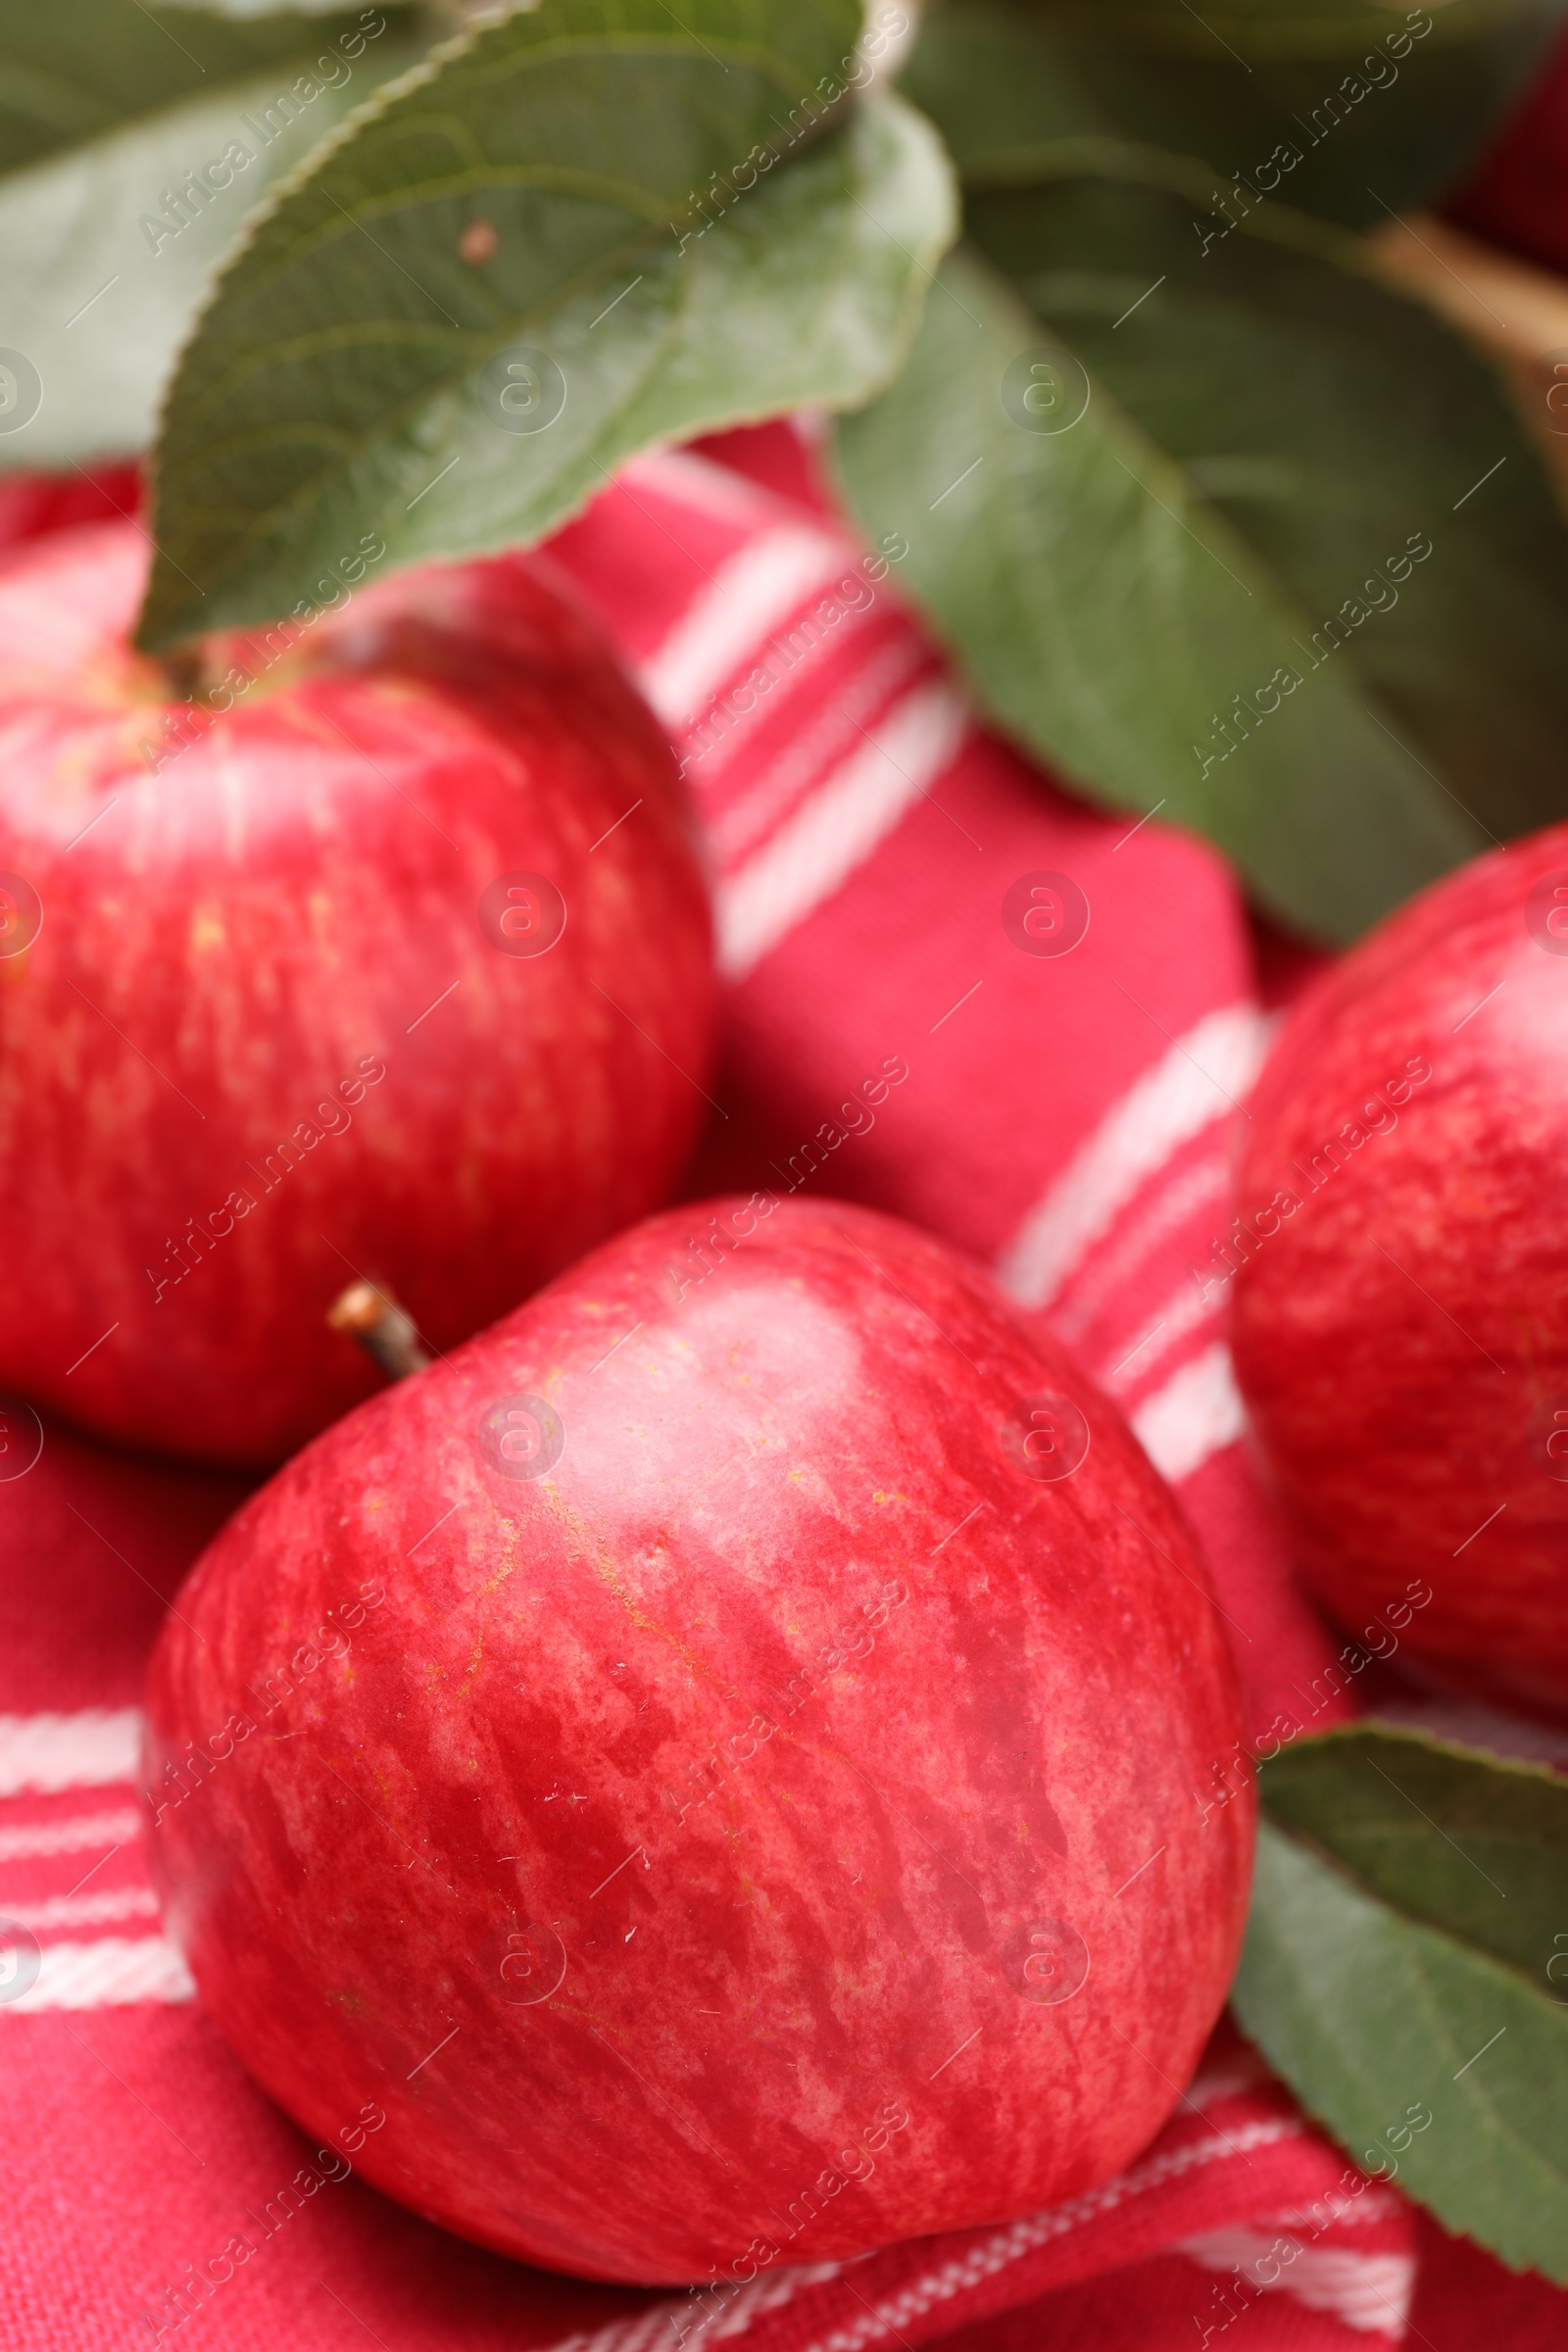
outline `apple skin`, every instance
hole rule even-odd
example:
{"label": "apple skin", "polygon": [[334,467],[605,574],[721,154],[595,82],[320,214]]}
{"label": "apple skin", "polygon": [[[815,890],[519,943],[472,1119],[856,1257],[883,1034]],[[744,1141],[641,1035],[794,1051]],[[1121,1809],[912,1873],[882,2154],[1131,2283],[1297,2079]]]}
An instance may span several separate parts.
{"label": "apple skin", "polygon": [[[1568,270],[1568,38],[1560,34],[1461,182],[1445,200],[1443,210],[1473,232],[1559,271]],[[1548,420],[1560,431],[1560,409],[1548,412]]]}
{"label": "apple skin", "polygon": [[[670,1189],[702,1113],[714,1003],[708,906],[669,745],[600,638],[536,564],[517,559],[418,571],[340,594],[340,609],[287,638],[212,640],[198,655],[220,709],[196,723],[158,667],[127,649],[148,552],[133,524],[53,534],[0,564],[0,1254],[8,1268],[0,1383],[117,1441],[219,1462],[270,1466],[377,1385],[353,1341],[324,1327],[328,1303],[358,1272],[391,1288],[437,1349],[466,1337]],[[544,953],[525,954],[527,907],[493,905],[516,873],[543,875],[564,902],[565,927]]]}
{"label": "apple skin", "polygon": [[[151,1672],[146,1785],[165,1915],[216,2021],[261,2082],[323,2143],[370,2104],[386,2119],[356,2156],[372,2183],[462,2234],[547,2268],[644,2283],[729,2279],[1036,2208],[1104,2180],[1148,2142],[1188,2079],[1225,1996],[1244,1926],[1255,1816],[1233,1668],[1194,1537],[1123,1422],[1046,1334],[942,1245],[870,1210],[751,1198],[667,1212],[619,1237],[485,1334],[345,1418],[246,1503],[194,1569]],[[1085,1416],[1089,1452],[1069,1477],[1035,1474],[1070,1457],[1011,1416],[1046,1392]],[[516,1474],[496,1467],[500,1400],[533,1397]]]}
{"label": "apple skin", "polygon": [[[1233,1337],[1238,1379],[1294,1531],[1297,1557],[1308,1586],[1347,1630],[1383,1651],[1387,1608],[1430,1589],[1395,1632],[1404,1657],[1444,1683],[1504,1704],[1568,1714],[1568,827],[1555,827],[1474,862],[1413,900],[1316,982],[1291,1018],[1252,1097],[1241,1170]],[[1298,1204],[1265,1213],[1260,1237],[1255,1213],[1285,1192]]]}
{"label": "apple skin", "polygon": [[106,463],[89,469],[73,469],[69,474],[18,471],[0,477],[0,546],[8,546],[65,528],[136,514],[142,504],[141,470],[132,463]]}

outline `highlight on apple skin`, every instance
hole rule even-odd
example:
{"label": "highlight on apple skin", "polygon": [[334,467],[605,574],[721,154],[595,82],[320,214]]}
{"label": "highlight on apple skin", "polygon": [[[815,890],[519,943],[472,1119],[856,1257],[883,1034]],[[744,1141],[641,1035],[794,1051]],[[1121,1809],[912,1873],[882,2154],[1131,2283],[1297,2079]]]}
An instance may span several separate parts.
{"label": "highlight on apple skin", "polygon": [[390,1287],[438,1349],[470,1334],[672,1187],[701,1115],[714,1006],[708,905],[669,744],[602,640],[538,562],[513,558],[372,580],[364,554],[335,612],[196,649],[189,701],[127,642],[148,561],[140,529],[120,522],[57,532],[0,560],[0,1250],[8,1268],[0,1384],[119,1442],[230,1464],[272,1465],[376,1385],[353,1340],[326,1327],[326,1306],[356,1274]]}
{"label": "highlight on apple skin", "polygon": [[1235,1273],[1234,1346],[1237,1373],[1311,1590],[1352,1635],[1411,1588],[1431,1593],[1404,1633],[1405,1655],[1445,1684],[1505,1705],[1568,1716],[1568,826],[1555,827],[1472,863],[1405,906],[1317,982],[1291,1019],[1252,1098],[1240,1177],[1241,1215],[1209,1275]]}
{"label": "highlight on apple skin", "polygon": [[284,2109],[318,2135],[368,2101],[385,2117],[357,2159],[372,2183],[467,2237],[544,2266],[637,2282],[729,2281],[1043,2206],[1107,2179],[1150,2139],[1188,2080],[1230,1984],[1248,1900],[1254,1810],[1232,1665],[1200,1558],[1177,1506],[1118,1416],[1042,1329],[945,1247],[879,1213],[754,1196],[669,1211],[613,1240],[491,1330],[345,1417],[242,1507],[194,1569],[154,1658],[145,1777],[164,1915],[221,2032]]}

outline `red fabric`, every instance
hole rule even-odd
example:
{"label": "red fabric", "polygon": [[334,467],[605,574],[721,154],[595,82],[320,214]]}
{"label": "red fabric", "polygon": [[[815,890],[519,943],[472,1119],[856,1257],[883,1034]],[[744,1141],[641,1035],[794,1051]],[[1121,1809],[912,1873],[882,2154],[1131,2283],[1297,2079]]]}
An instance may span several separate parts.
{"label": "red fabric", "polygon": [[1568,2341],[1568,2297],[1534,2274],[1511,2274],[1469,2241],[1447,2235],[1426,2213],[1416,2214],[1418,2261],[1417,2286],[1410,2317],[1410,2334],[1417,2344],[1424,2337],[1432,2352],[1474,2352],[1474,2347],[1499,2345],[1511,2352],[1559,2352]]}
{"label": "red fabric", "polygon": [[[1301,953],[1250,930],[1230,872],[1206,846],[1162,826],[1096,813],[974,724],[936,651],[897,599],[897,564],[866,563],[821,505],[803,443],[780,426],[636,465],[554,544],[558,566],[602,612],[681,744],[710,847],[729,997],[719,1098],[691,1189],[810,1186],[899,1209],[969,1249],[1047,1313],[1128,1411],[1208,1544],[1256,1739],[1281,1717],[1319,1727],[1349,1707],[1331,1639],[1290,1586],[1281,1539],[1248,1466],[1223,1341],[1224,1290],[1192,1279],[1228,1216],[1228,1143],[1267,1031],[1261,1010],[1299,981]],[[80,1714],[127,1705],[172,1569],[222,1499],[208,1489],[162,1513],[144,1481],[70,1456],[94,1496],[69,1524],[38,1469],[0,1491],[14,1636],[1,1652],[0,1900],[43,1947],[37,1983],[0,2007],[11,2185],[0,2254],[0,2347],[201,2342],[224,2352],[533,2348],[670,2352],[746,2334],[760,2352],[859,2352],[949,2336],[966,2352],[1210,2344],[1241,2327],[1251,2346],[1330,2352],[1400,2341],[1415,2269],[1422,2339],[1448,2352],[1508,2313],[1511,2345],[1558,2342],[1568,2302],[1425,2229],[1399,2197],[1353,2172],[1225,2028],[1156,2143],[1121,2178],[1067,2207],[816,2272],[773,2272],[696,2301],[547,2278],[452,2240],[324,2167],[224,2052],[159,1934],[132,1837],[125,1721]],[[874,1117],[838,1111],[865,1075],[905,1066]],[[1019,913],[1038,875],[1056,878],[1031,932]],[[302,2211],[282,2219],[276,2192],[309,2180]],[[1076,908],[1088,927],[1064,955],[1032,952],[1062,941]]]}

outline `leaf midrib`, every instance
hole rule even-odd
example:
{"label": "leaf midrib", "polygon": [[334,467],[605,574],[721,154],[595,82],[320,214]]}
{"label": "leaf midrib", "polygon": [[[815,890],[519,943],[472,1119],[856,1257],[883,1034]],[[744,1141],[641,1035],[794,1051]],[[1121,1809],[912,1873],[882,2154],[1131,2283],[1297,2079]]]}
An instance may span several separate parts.
{"label": "leaf midrib", "polygon": [[1398,1923],[1441,1936],[1469,1957],[1498,1970],[1532,1998],[1550,2008],[1558,2006],[1543,1993],[1520,1963],[1475,1941],[1448,1922],[1409,1907],[1361,1876],[1352,1862],[1314,1832],[1278,1814],[1264,1796],[1260,1801],[1260,1811],[1272,1827],[1364,1899],[1380,1907]]}
{"label": "leaf midrib", "polygon": [[[1152,438],[1108,389],[1102,376],[1095,375],[1095,396],[1106,420],[1106,445],[1156,508],[1160,503],[1137,465],[1128,465],[1129,456],[1140,460],[1153,474],[1156,488],[1170,490],[1173,518],[1185,524],[1205,554],[1214,554],[1211,537],[1269,616],[1297,643],[1302,630],[1310,634],[1311,618],[1291,588],[1219,509],[1191,484],[1185,466]],[[1039,588],[1039,573],[1014,538],[1015,503],[1006,501],[1001,526],[1010,570],[1028,591]],[[1107,710],[1126,764],[1137,764],[1142,756],[1138,741],[1124,732],[1118,709],[1109,701],[1085,703],[1082,689],[1090,681],[1073,675],[1078,706]],[[997,274],[1031,324],[1071,353],[1073,344],[1026,304],[1011,281]],[[1352,659],[1358,693],[1387,720],[1398,718],[1376,686]],[[1354,655],[1354,645],[1339,649]],[[1221,799],[1208,805],[1224,808]]]}
{"label": "leaf midrib", "polygon": [[[456,366],[443,375],[428,378],[394,409],[378,410],[374,423],[359,435],[345,432],[334,445],[345,470],[362,462],[436,400],[459,390],[487,343],[498,351],[526,330],[542,309],[554,313],[564,302],[595,289],[596,282],[618,274],[657,237],[659,224],[651,224],[626,243],[612,268],[598,260],[523,313],[508,313],[504,325],[490,330],[484,344],[468,340]],[[219,588],[243,565],[245,550],[286,538],[288,520],[317,503],[322,479],[339,468],[329,461],[305,480],[286,499],[264,514],[186,508],[193,520],[205,521],[208,514],[233,544],[234,560],[212,577]],[[660,333],[649,345],[646,362],[574,462],[577,469],[606,471],[598,453],[615,444],[620,417],[639,400],[676,341],[698,290],[690,279],[682,281]],[[286,444],[297,423],[281,435],[264,427],[221,444],[225,458]],[[832,272],[824,268],[820,302],[814,316],[819,319],[834,297]],[[838,125],[837,135],[847,144],[861,119],[858,112]],[[366,321],[369,343],[398,339],[378,332],[383,322]],[[268,351],[265,360],[304,347],[309,337]],[[427,330],[437,341],[449,340],[453,330],[433,327]],[[853,233],[847,220],[841,235],[846,249]],[[231,372],[224,385],[244,378]]]}
{"label": "leaf midrib", "polygon": [[[502,350],[540,318],[619,273],[656,239],[658,223],[637,231],[612,263],[601,256],[572,278],[561,281],[525,311],[512,312],[480,339],[466,330],[383,320],[359,321],[355,329],[322,329],[259,350],[252,360],[220,378],[208,399],[184,412],[185,421],[196,421],[259,370],[315,349],[373,348],[426,335],[440,344],[465,335],[462,353],[450,371],[426,378],[402,403],[377,410],[374,424],[357,435],[345,430],[340,439],[350,465],[368,455],[381,442],[395,440],[399,429],[434,401],[455,392],[485,349]],[[276,524],[314,503],[324,466],[284,501],[264,513],[221,517],[236,533],[237,544],[260,544],[278,535]],[[230,436],[213,450],[226,459],[288,444],[303,420],[293,420],[283,432],[264,426]],[[679,303],[669,312],[672,322],[682,315]]]}
{"label": "leaf midrib", "polygon": [[[1461,2056],[1428,1973],[1420,1934],[1447,1943],[1484,1973],[1490,1971],[1515,1991],[1548,2011],[1555,2009],[1517,1969],[1445,1928],[1409,1916],[1360,1881],[1313,1839],[1281,1830],[1272,1820],[1269,1825],[1378,1913],[1380,1930],[1398,1936],[1403,1958],[1414,1978],[1435,2044],[1452,2059]],[[1465,2094],[1484,2107],[1494,2133],[1531,2167],[1561,2190],[1568,2193],[1568,2174],[1500,2115],[1483,2082],[1470,2083]],[[1358,2074],[1360,2049],[1346,2040],[1340,2011],[1330,2006],[1298,1972],[1292,1978],[1319,2032],[1338,2057],[1345,2074],[1353,2078]],[[1309,2109],[1336,2133],[1340,2126],[1318,2099],[1292,2077],[1292,2086]]]}
{"label": "leaf midrib", "polygon": [[[645,237],[683,218],[685,205],[648,202],[650,192],[567,166],[486,165],[423,182],[416,200],[406,187],[358,200],[352,206],[327,197],[325,183],[334,152],[371,131],[379,119],[391,145],[395,137],[427,136],[456,112],[464,82],[444,80],[440,112],[411,112],[394,120],[392,112],[437,78],[445,65],[468,55],[494,26],[473,29],[436,47],[411,69],[377,86],[270,193],[266,209],[249,229],[248,261],[255,270],[244,291],[247,306],[261,300],[298,267],[370,220],[392,220],[417,203],[510,184],[613,204],[642,219]],[[688,63],[700,55],[698,44],[673,35],[640,34],[623,43],[614,38],[564,35],[506,53],[483,71],[500,77],[548,62],[559,53],[593,59],[621,52],[657,54]],[[273,261],[264,251],[278,213],[307,180],[319,174],[323,198],[333,203],[334,215],[322,214],[320,227],[290,238]],[[840,99],[796,145],[805,148],[841,127],[854,107]],[[739,63],[775,56],[755,44],[719,41],[712,55]],[[786,94],[793,83],[780,80],[781,70],[763,74]],[[198,420],[210,403],[186,409],[184,416]],[[232,374],[221,379],[224,388],[244,378]],[[471,139],[471,127],[459,119],[458,127]]]}

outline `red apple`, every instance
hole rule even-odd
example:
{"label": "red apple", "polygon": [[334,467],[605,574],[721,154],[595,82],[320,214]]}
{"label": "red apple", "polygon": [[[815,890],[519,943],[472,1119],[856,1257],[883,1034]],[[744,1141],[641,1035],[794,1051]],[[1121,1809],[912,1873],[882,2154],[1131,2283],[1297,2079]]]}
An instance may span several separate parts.
{"label": "red apple", "polygon": [[131,463],[111,464],[61,473],[17,471],[0,477],[0,546],[8,546],[68,527],[136,514],[143,501],[140,469]]}
{"label": "red apple", "polygon": [[[1444,210],[1473,231],[1556,270],[1568,270],[1568,36],[1558,36],[1516,102],[1512,104],[1458,186],[1446,199]],[[1549,405],[1546,420],[1558,432],[1565,428],[1564,402],[1559,400]]]}
{"label": "red apple", "polygon": [[[325,1328],[327,1303],[358,1273],[391,1287],[437,1348],[451,1346],[662,1196],[694,1134],[711,1020],[709,918],[668,745],[598,636],[536,564],[514,558],[364,584],[324,581],[338,611],[200,649],[191,703],[127,643],[148,560],[141,531],[120,524],[65,531],[13,554],[0,568],[0,1251],[8,1269],[0,1382],[119,1440],[233,1463],[272,1463],[375,1385],[353,1341]],[[374,545],[340,568],[364,576]]]}
{"label": "red apple", "polygon": [[618,1238],[487,1333],[341,1421],[242,1508],[199,1563],[162,1639],[151,1680],[147,1786],[167,1919],[221,2030],[267,2087],[324,2143],[346,2132],[372,2182],[468,2237],[543,2265],[618,2280],[728,2280],[1034,2208],[1102,2181],[1149,2140],[1188,2078],[1228,1987],[1247,1906],[1253,1805],[1232,1668],[1194,1538],[1116,1413],[1041,1330],[942,1246],[868,1210],[758,1197],[669,1212]]}
{"label": "red apple", "polygon": [[1241,1218],[1200,1278],[1207,1286],[1236,1265],[1234,1341],[1239,1379],[1292,1522],[1306,1581],[1345,1627],[1381,1654],[1399,1652],[1449,1683],[1503,1702],[1568,1712],[1568,826],[1512,844],[1436,885],[1384,924],[1315,985],[1290,1021],[1252,1099],[1240,1176]]}

